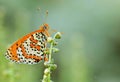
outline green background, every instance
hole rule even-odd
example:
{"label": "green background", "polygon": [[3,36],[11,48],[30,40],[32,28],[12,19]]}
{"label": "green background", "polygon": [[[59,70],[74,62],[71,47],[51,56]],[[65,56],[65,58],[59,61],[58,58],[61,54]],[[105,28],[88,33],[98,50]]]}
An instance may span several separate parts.
{"label": "green background", "polygon": [[52,80],[55,82],[120,82],[120,1],[118,0],[0,0],[0,82],[41,82],[43,75],[44,65],[43,67],[43,62],[40,63],[35,65],[27,65],[11,63],[7,60],[4,56],[8,47],[15,41],[21,37],[37,29],[39,29],[39,26],[44,23],[45,19],[45,13],[47,9],[49,13],[49,14],[46,21],[50,26],[51,28],[61,32],[63,32],[62,37],[57,47],[60,49],[60,52],[52,55],[54,56],[55,62],[58,66],[58,67],[52,74]]}

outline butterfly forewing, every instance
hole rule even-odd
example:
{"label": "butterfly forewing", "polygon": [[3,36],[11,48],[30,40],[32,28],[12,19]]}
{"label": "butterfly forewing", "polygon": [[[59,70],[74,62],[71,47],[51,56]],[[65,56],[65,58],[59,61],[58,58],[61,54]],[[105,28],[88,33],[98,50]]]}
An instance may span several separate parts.
{"label": "butterfly forewing", "polygon": [[46,47],[46,42],[47,38],[46,34],[39,30],[36,31],[31,33],[27,35],[20,39],[11,46],[7,51],[5,56],[10,60],[16,62],[16,63],[31,64],[36,64],[41,61],[44,57],[44,53],[43,52]]}

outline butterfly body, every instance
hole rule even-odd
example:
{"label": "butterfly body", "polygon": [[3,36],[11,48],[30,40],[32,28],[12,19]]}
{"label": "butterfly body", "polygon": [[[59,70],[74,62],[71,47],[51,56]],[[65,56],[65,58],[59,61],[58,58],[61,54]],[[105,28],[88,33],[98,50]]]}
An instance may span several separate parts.
{"label": "butterfly body", "polygon": [[17,63],[30,64],[36,64],[40,62],[41,59],[42,61],[45,57],[45,54],[43,52],[46,47],[46,45],[47,37],[48,37],[50,36],[48,32],[49,27],[48,24],[42,24],[44,25],[40,27],[40,29],[30,33],[26,35],[17,41],[9,48],[8,49],[5,55],[7,58],[8,59],[12,61]]}

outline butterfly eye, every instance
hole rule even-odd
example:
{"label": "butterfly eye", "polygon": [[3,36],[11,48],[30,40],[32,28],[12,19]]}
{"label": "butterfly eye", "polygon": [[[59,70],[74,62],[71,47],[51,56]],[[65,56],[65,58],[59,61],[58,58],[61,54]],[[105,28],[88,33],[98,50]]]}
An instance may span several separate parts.
{"label": "butterfly eye", "polygon": [[44,24],[43,28],[46,30],[47,28]]}
{"label": "butterfly eye", "polygon": [[45,30],[49,29],[49,25],[48,24],[44,24],[43,27],[44,31]]}

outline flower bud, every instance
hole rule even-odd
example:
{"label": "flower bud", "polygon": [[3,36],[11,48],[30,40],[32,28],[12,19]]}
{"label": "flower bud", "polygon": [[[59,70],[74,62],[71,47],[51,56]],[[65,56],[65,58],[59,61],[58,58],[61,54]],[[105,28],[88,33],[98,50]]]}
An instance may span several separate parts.
{"label": "flower bud", "polygon": [[56,41],[54,41],[53,44],[55,46],[59,43]]}
{"label": "flower bud", "polygon": [[55,35],[55,39],[61,39],[61,33],[59,32],[58,31]]}
{"label": "flower bud", "polygon": [[44,74],[46,75],[50,74],[50,70],[47,68],[46,70],[45,68]]}
{"label": "flower bud", "polygon": [[45,51],[42,53],[46,54],[49,54],[50,53],[48,48],[43,50]]}
{"label": "flower bud", "polygon": [[56,64],[52,64],[51,66],[51,70],[55,70],[57,67],[57,65]]}
{"label": "flower bud", "polygon": [[53,41],[52,37],[48,37],[47,40],[47,42],[52,43],[50,42],[54,42]]}
{"label": "flower bud", "polygon": [[60,50],[57,48],[53,48],[53,52],[56,53]]}

